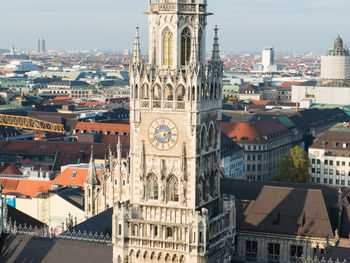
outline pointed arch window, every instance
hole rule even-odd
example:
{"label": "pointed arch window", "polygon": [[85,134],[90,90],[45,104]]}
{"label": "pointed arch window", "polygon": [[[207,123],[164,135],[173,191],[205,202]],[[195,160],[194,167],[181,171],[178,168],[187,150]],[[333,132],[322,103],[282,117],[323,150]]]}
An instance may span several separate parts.
{"label": "pointed arch window", "polygon": [[190,31],[188,27],[187,27],[182,31],[181,36],[181,65],[187,65],[190,59],[191,53],[191,35]]}
{"label": "pointed arch window", "polygon": [[163,32],[162,36],[162,40],[163,58],[163,65],[165,65],[169,66],[173,65],[173,35],[169,29],[170,28],[166,28]]}
{"label": "pointed arch window", "polygon": [[156,175],[152,173],[147,177],[146,188],[146,197],[147,199],[156,200],[158,199],[158,179]]}
{"label": "pointed arch window", "polygon": [[178,202],[179,200],[179,184],[178,180],[175,175],[172,175],[168,178],[167,183],[167,200],[173,202]]}

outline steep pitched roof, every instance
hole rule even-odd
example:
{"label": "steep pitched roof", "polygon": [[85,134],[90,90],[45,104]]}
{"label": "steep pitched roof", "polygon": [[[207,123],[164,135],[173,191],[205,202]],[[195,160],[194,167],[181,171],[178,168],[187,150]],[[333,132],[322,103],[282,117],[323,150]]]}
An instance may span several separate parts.
{"label": "steep pitched roof", "polygon": [[[78,168],[67,168],[59,174],[53,181],[53,184],[58,184],[63,186],[70,185],[76,185],[82,187],[84,190],[84,182],[87,177],[88,173],[88,169]],[[101,174],[101,170],[96,170],[98,175],[99,178]]]}
{"label": "steep pitched roof", "polygon": [[109,263],[113,261],[113,247],[111,246],[93,244],[76,241],[55,239],[39,238],[29,236],[19,235],[18,236],[10,235],[7,236],[3,235],[0,249],[0,262],[14,263],[17,262],[31,262],[54,263],[68,262],[83,263],[90,262]]}
{"label": "steep pitched roof", "polygon": [[[284,183],[282,182],[266,181],[262,182],[262,181],[234,180],[236,179],[221,179],[221,192],[224,194],[231,194],[235,195],[238,200],[244,200],[253,201],[257,199],[264,186],[283,187],[298,189],[306,189],[319,190],[322,192],[322,196],[325,203],[331,225],[334,232],[337,227],[339,213],[338,200],[338,195],[339,187],[336,186],[317,184]],[[350,231],[350,205],[346,205],[350,202],[345,202],[345,209],[343,209],[343,216],[341,221],[341,225],[340,236],[343,237],[348,238]],[[341,195],[342,200],[350,199],[350,188],[342,187],[342,197]]]}
{"label": "steep pitched roof", "polygon": [[85,230],[88,233],[93,233],[93,234],[97,233],[99,234],[103,233],[105,235],[107,234],[111,236],[112,234],[112,222],[113,208],[109,208],[103,212],[79,224],[70,229],[70,232],[74,231],[76,232],[80,231],[82,234]]}
{"label": "steep pitched roof", "polygon": [[265,232],[271,233],[324,238],[328,235],[333,239],[333,232],[321,191],[312,189],[299,189],[283,187],[264,186],[258,197],[255,201],[242,201],[238,202],[238,230],[244,231]]}
{"label": "steep pitched roof", "polygon": [[0,174],[5,175],[23,175],[23,173],[19,170],[15,164],[11,164],[5,168]]}
{"label": "steep pitched roof", "polygon": [[31,197],[37,196],[36,195],[41,192],[45,192],[51,189],[52,185],[52,182],[48,181],[36,181],[32,180],[14,179],[0,179],[0,184],[2,184],[4,188],[3,187],[3,192],[8,194],[23,195]]}
{"label": "steep pitched roof", "polygon": [[31,226],[33,228],[37,227],[38,229],[42,228],[46,226],[46,224],[24,213],[10,206],[7,206],[8,212],[8,221],[10,221],[12,223],[16,222],[17,225],[21,224],[22,226],[26,225],[27,227]]}

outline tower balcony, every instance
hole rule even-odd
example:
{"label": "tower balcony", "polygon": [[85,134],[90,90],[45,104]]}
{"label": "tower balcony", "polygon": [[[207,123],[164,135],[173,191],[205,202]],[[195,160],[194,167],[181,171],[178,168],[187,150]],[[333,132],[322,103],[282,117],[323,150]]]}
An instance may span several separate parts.
{"label": "tower balcony", "polygon": [[167,110],[174,111],[172,110],[181,111],[185,111],[186,109],[186,103],[183,101],[163,100],[141,100],[138,102],[135,103],[140,105],[138,105],[139,107],[137,108],[144,109],[155,109],[155,110],[159,109],[163,110]]}
{"label": "tower balcony", "polygon": [[204,4],[190,3],[181,2],[179,3],[155,3],[150,5],[150,12],[152,13],[165,12],[169,12],[174,13],[172,12],[191,13],[197,13],[197,12],[201,13],[205,13],[206,11],[206,5]]}

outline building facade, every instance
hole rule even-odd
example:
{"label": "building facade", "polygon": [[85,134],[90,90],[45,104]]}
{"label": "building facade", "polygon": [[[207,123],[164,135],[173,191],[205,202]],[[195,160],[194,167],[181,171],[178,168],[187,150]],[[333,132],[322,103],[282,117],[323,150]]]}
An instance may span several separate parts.
{"label": "building facade", "polygon": [[223,174],[226,178],[239,179],[245,179],[244,172],[244,149],[238,145],[239,144],[233,141],[224,133],[222,133],[221,138],[221,166],[223,170]]}
{"label": "building facade", "polygon": [[89,88],[87,83],[82,81],[58,81],[47,84],[47,87],[39,88],[39,94],[42,95],[67,96],[72,97],[82,98],[86,98],[94,96],[96,92],[93,88]]}
{"label": "building facade", "polygon": [[311,165],[310,172],[312,176],[312,182],[324,184],[343,186],[350,186],[350,131],[349,124],[339,124],[327,131],[315,140],[313,144],[309,149],[309,157],[311,161]]}
{"label": "building facade", "polygon": [[301,135],[300,131],[289,129],[277,118],[275,118],[249,123],[230,123],[226,122],[222,123],[223,132],[230,138],[244,148],[244,173],[245,179],[263,181],[272,179],[279,172],[279,168],[278,164],[282,156],[290,153],[290,149],[301,143]]}
{"label": "building facade", "polygon": [[129,157],[123,158],[120,143],[116,155],[111,151],[105,163],[99,183],[95,173],[88,173],[96,179],[87,179],[85,188],[92,191],[87,191],[86,200],[90,203],[85,207],[87,217],[113,206],[113,233],[112,237],[114,245],[113,258],[114,263],[129,262],[229,262],[234,248],[235,222],[235,201],[233,196],[220,197],[220,166],[221,114],[223,65],[220,59],[217,29],[216,27],[212,58],[209,63],[205,65],[205,38],[208,12],[206,1],[175,0],[165,1],[149,1],[149,63],[141,62],[138,28],[135,38],[133,60],[130,66],[130,84],[131,88],[130,111],[130,150]]}

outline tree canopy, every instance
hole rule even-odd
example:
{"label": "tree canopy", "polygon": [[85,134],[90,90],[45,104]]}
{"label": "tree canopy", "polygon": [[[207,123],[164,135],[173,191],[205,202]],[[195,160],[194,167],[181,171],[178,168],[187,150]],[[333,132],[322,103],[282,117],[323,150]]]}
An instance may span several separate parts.
{"label": "tree canopy", "polygon": [[284,155],[279,162],[279,166],[280,170],[278,175],[272,179],[276,181],[287,182],[306,183],[310,183],[311,179],[311,176],[309,172],[309,168],[311,167],[310,161],[307,153],[300,146],[296,146],[290,150],[290,155]]}

